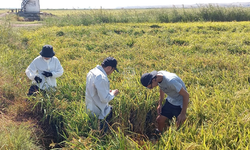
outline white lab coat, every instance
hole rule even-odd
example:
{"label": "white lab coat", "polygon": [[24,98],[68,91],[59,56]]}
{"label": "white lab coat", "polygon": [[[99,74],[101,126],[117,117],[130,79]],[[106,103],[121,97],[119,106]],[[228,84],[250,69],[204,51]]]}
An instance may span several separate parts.
{"label": "white lab coat", "polygon": [[85,99],[87,110],[88,110],[97,116],[98,116],[99,119],[103,119],[109,114],[111,110],[111,106],[108,103],[115,97],[110,91],[110,87],[109,80],[106,73],[102,67],[102,66],[97,65],[94,69],[90,70],[87,76],[86,86]]}
{"label": "white lab coat", "polygon": [[[28,67],[25,72],[29,79],[32,80],[33,84],[36,84],[39,88],[44,90],[52,87],[52,88],[57,86],[56,83],[56,78],[61,76],[63,73],[63,69],[57,57],[53,56],[49,61],[45,61],[42,57],[43,56],[37,56]],[[43,71],[47,71],[52,73],[52,77],[45,77],[43,74],[42,76]],[[42,79],[42,82],[40,83],[36,83],[36,81],[34,79],[36,75]]]}

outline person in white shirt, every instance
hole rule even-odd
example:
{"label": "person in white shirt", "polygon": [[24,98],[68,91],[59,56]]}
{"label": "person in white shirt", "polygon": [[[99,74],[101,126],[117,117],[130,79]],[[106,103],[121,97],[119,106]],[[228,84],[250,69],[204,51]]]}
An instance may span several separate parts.
{"label": "person in white shirt", "polygon": [[60,77],[63,73],[63,69],[58,58],[54,56],[55,54],[51,45],[44,45],[41,51],[39,56],[35,58],[32,62],[28,67],[25,72],[27,76],[31,81],[32,79],[32,84],[27,95],[30,96],[32,95],[39,90],[44,91],[51,89],[55,89],[56,85],[56,78]]}
{"label": "person in white shirt", "polygon": [[92,114],[96,116],[101,120],[100,123],[100,130],[104,130],[104,132],[106,132],[108,128],[108,123],[112,117],[112,108],[109,104],[110,101],[119,93],[119,89],[111,90],[110,89],[110,85],[108,77],[115,69],[118,73],[117,64],[117,60],[112,57],[108,57],[102,62],[101,66],[98,65],[94,68],[88,72],[87,76],[86,87],[85,98],[86,106],[87,110],[91,112]]}

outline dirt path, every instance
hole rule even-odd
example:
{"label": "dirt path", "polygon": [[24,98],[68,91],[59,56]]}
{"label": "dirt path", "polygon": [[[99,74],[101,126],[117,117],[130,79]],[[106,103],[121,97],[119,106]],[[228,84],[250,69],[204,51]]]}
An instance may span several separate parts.
{"label": "dirt path", "polygon": [[[41,26],[44,24],[12,24],[11,22],[10,26],[15,27],[28,27],[37,26]],[[0,18],[5,17],[7,15],[9,15],[9,13],[2,13],[1,15],[0,13]],[[0,25],[2,23],[1,19],[0,21]]]}
{"label": "dirt path", "polygon": [[3,17],[7,15],[9,13],[2,13],[1,15],[0,13],[0,17]]}
{"label": "dirt path", "polygon": [[42,26],[42,24],[11,24],[12,27],[24,27],[37,26]]}

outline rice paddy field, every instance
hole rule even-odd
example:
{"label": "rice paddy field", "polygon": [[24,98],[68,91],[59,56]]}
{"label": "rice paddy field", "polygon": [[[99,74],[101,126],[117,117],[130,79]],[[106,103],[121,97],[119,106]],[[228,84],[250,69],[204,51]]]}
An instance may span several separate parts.
{"label": "rice paddy field", "polygon": [[[54,127],[56,135],[49,143],[49,148],[54,148],[59,145],[66,149],[146,149],[232,149],[249,149],[250,144],[250,74],[250,33],[250,25],[249,21],[211,22],[182,22],[170,23],[152,22],[104,23],[85,25],[52,25],[47,21],[47,25],[30,29],[24,28],[15,28],[3,25],[0,26],[0,81],[1,111],[5,112],[20,113],[28,112],[34,115],[40,114],[42,122],[47,122]],[[185,82],[190,97],[190,101],[187,111],[187,120],[178,130],[175,125],[175,119],[170,123],[170,127],[165,130],[162,137],[158,140],[152,138],[153,131],[156,127],[157,107],[159,96],[159,89],[148,90],[140,84],[140,78],[142,74],[154,70],[165,70],[176,73]],[[89,116],[85,107],[85,94],[86,76],[89,70],[99,64],[108,56],[115,57],[118,61],[119,74],[115,72],[109,76],[111,89],[119,89],[120,94],[109,103],[113,106],[113,116],[111,130],[106,136],[101,136],[98,130],[98,120]],[[45,95],[39,95],[33,98],[25,97],[31,83],[25,74],[25,70],[34,58],[38,56],[44,44],[49,44],[53,46],[54,50],[64,69],[64,74],[57,81],[58,87],[56,92]],[[39,146],[37,138],[32,138],[31,144],[27,144],[34,149],[34,143]],[[10,103],[20,103],[20,107],[14,108],[7,104],[6,100]],[[0,135],[7,137],[4,130],[0,130]],[[5,144],[4,149],[9,149],[11,144]],[[22,126],[21,131],[28,130]],[[6,125],[0,128],[4,129]]]}

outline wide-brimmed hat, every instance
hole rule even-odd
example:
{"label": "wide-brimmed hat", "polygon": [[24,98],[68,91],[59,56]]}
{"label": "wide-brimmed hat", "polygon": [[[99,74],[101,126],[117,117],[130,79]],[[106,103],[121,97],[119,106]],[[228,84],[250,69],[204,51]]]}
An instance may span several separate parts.
{"label": "wide-brimmed hat", "polygon": [[53,46],[49,45],[44,45],[40,53],[40,54],[42,57],[46,57],[50,58],[54,56],[55,54],[55,52],[53,50]]}
{"label": "wide-brimmed hat", "polygon": [[107,57],[107,59],[106,57],[102,63],[102,65],[106,66],[104,67],[110,66],[114,68],[115,68],[116,71],[119,72],[117,68],[117,60],[115,58],[111,57]]}
{"label": "wide-brimmed hat", "polygon": [[141,77],[141,84],[146,87],[150,84],[151,84],[153,77],[154,79],[157,74],[157,71],[151,71],[153,72],[143,74]]}

